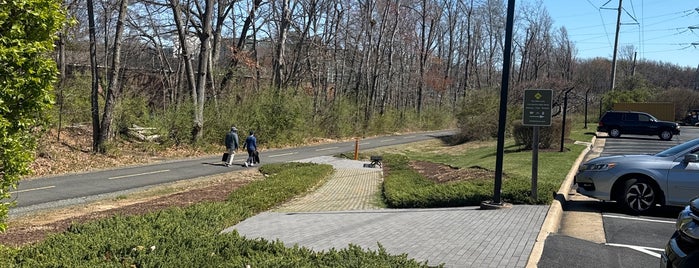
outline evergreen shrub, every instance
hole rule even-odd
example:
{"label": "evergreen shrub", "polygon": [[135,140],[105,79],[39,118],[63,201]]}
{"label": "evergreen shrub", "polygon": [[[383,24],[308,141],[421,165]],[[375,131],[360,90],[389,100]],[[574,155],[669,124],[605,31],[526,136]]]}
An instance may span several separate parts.
{"label": "evergreen shrub", "polygon": [[[543,126],[539,127],[539,148],[544,149],[553,148],[555,145],[560,147],[560,140],[562,128],[562,118],[558,117],[552,119],[551,126]],[[521,121],[514,121],[512,124],[512,134],[516,145],[520,145],[526,150],[531,150],[533,147],[533,126],[524,126]],[[572,123],[570,119],[567,119],[566,128],[564,136],[564,140],[570,136],[571,128]]]}

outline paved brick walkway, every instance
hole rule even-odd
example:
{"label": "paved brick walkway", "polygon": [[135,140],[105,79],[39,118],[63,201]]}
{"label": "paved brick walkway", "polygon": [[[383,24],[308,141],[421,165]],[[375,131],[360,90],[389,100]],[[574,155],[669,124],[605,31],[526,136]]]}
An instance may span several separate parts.
{"label": "paved brick walkway", "polygon": [[336,168],[334,173],[329,181],[315,191],[307,195],[292,201],[274,210],[277,212],[305,212],[328,211],[351,210],[359,210],[380,209],[377,205],[381,188],[382,174],[381,169],[369,168],[362,169],[354,168]]}
{"label": "paved brick walkway", "polygon": [[324,157],[305,160],[311,162],[332,164],[336,171],[327,183],[312,193],[267,212],[261,213],[225,230],[229,231],[236,230],[242,235],[251,238],[278,239],[289,246],[295,244],[315,250],[341,249],[351,244],[375,250],[381,245],[391,254],[408,254],[408,257],[434,265],[442,263],[447,267],[525,267],[549,207],[548,206],[516,205],[509,209],[481,210],[477,207],[468,207],[437,209],[380,209],[374,205],[379,192],[382,174],[379,168],[363,168],[364,162]]}

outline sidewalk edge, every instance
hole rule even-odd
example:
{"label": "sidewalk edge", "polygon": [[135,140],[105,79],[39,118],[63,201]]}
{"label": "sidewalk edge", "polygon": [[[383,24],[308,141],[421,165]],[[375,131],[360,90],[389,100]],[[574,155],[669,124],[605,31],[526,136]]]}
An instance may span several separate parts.
{"label": "sidewalk edge", "polygon": [[542,225],[539,233],[533,247],[528,261],[526,267],[531,268],[537,267],[537,265],[542,255],[545,241],[549,234],[557,232],[559,227],[563,212],[562,208],[566,201],[566,197],[572,184],[579,165],[584,159],[595,143],[596,139],[596,135],[592,139],[590,144],[581,153],[573,164],[550,206],[545,219]]}

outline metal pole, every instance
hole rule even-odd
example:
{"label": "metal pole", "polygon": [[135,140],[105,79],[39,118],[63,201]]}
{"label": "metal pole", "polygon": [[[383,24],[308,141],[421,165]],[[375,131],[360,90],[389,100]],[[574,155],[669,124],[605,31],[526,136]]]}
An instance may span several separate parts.
{"label": "metal pole", "polygon": [[560,144],[560,152],[563,152],[564,148],[564,143],[566,124],[567,107],[568,93],[574,88],[570,88],[565,91],[564,96],[564,104],[563,111],[562,126]]}
{"label": "metal pole", "polygon": [[537,188],[538,184],[538,158],[539,136],[539,126],[534,126],[533,129],[532,157],[532,178],[531,193],[531,197],[535,203],[538,198]]}
{"label": "metal pole", "polygon": [[589,88],[586,92],[585,97],[585,104],[584,108],[585,112],[584,119],[584,129],[588,129],[588,125],[587,127],[588,121],[588,100]]}
{"label": "metal pole", "polygon": [[610,80],[611,80],[610,90],[613,91],[615,86],[615,77],[616,67],[617,53],[619,36],[620,26],[620,19],[622,11],[622,0],[619,0],[618,12],[617,19],[614,48],[613,55]]}
{"label": "metal pole", "polygon": [[506,126],[507,100],[509,83],[512,40],[514,14],[515,0],[508,0],[506,27],[505,45],[503,55],[503,65],[499,110],[499,117],[496,159],[493,204],[501,204],[501,194],[503,167],[505,130]]}

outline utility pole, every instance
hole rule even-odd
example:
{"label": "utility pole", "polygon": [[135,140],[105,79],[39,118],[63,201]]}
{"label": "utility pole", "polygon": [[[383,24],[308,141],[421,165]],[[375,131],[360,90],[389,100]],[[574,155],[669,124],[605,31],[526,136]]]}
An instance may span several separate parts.
{"label": "utility pole", "polygon": [[631,76],[635,76],[635,72],[637,63],[637,52],[634,52],[633,62]]}
{"label": "utility pole", "polygon": [[617,19],[615,37],[615,41],[614,46],[612,63],[611,70],[611,75],[610,79],[611,81],[610,90],[613,91],[615,86],[616,60],[617,62],[617,53],[619,34],[621,22],[620,22],[622,10],[622,0],[619,0],[619,3],[617,11]]}

